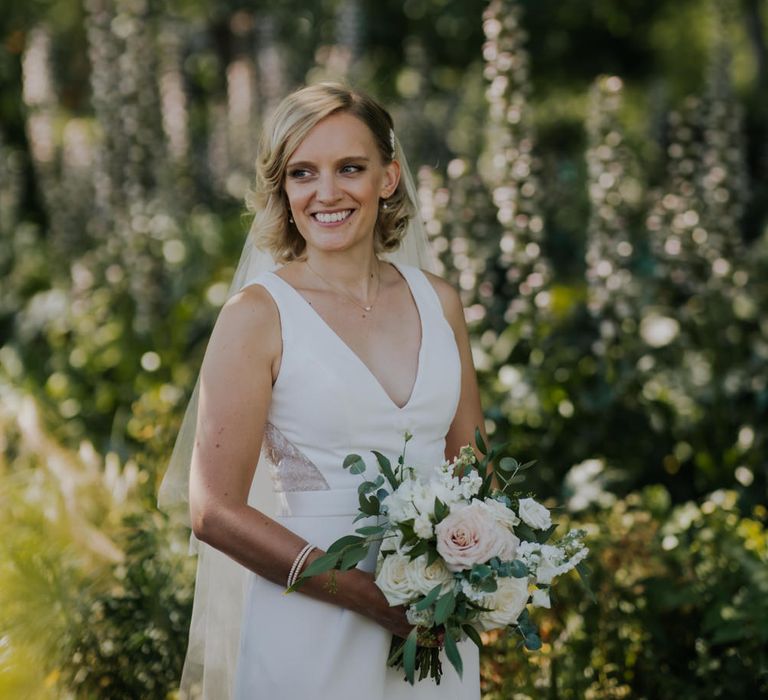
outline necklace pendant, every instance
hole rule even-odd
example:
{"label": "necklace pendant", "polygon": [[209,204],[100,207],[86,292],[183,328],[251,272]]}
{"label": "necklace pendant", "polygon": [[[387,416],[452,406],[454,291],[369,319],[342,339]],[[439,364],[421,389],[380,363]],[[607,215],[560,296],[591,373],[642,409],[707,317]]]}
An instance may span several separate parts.
{"label": "necklace pendant", "polygon": [[367,311],[371,311],[372,307],[373,306],[366,306],[363,308]]}

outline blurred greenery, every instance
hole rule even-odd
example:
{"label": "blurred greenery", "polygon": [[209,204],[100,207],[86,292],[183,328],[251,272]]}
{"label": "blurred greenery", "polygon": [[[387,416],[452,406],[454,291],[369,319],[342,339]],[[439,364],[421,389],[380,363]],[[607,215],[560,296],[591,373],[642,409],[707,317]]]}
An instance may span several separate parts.
{"label": "blurred greenery", "polygon": [[463,293],[490,435],[523,460],[538,459],[531,486],[590,529],[597,603],[590,603],[572,580],[563,585],[558,605],[542,616],[547,645],[534,656],[516,648],[514,640],[494,640],[483,662],[486,697],[752,697],[766,692],[766,430],[768,407],[768,170],[768,4],[763,0],[676,0],[564,3],[518,0],[239,3],[233,0],[9,0],[0,11],[0,508],[0,697],[168,697],[181,670],[195,565],[186,554],[185,533],[154,508],[155,495],[217,311],[223,302],[248,225],[242,207],[262,117],[296,85],[326,77],[343,77],[376,95],[390,108],[419,184],[420,208],[445,274]]}

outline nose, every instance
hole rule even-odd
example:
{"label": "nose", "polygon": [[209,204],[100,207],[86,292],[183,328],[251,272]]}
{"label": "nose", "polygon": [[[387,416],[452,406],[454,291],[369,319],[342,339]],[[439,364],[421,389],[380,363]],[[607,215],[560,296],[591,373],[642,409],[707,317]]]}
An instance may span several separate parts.
{"label": "nose", "polygon": [[334,173],[325,172],[320,174],[317,183],[316,197],[320,202],[327,203],[333,202],[339,199],[340,193]]}

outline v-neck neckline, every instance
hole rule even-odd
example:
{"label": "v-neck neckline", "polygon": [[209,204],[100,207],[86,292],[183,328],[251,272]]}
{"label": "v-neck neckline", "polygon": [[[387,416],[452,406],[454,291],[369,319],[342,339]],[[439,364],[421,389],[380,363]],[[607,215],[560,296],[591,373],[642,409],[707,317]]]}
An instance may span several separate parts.
{"label": "v-neck neckline", "polygon": [[273,271],[269,272],[293,292],[298,298],[302,300],[306,307],[338,342],[354,359],[371,379],[391,406],[399,412],[404,412],[411,406],[419,384],[423,366],[423,354],[425,346],[425,327],[423,313],[416,294],[406,273],[394,262],[389,261],[404,280],[414,303],[419,318],[420,336],[416,372],[408,399],[402,406],[398,405],[386,390],[380,380],[363,360],[348,344],[328,323],[322,316],[296,288]]}

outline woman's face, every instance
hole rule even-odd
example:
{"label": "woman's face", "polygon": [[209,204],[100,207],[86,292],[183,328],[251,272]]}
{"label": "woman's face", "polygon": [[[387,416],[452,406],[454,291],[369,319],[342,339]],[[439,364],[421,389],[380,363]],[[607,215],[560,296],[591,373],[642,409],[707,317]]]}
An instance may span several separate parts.
{"label": "woman's face", "polygon": [[292,217],[299,232],[306,241],[308,253],[313,249],[330,252],[373,245],[373,231],[378,214],[380,198],[389,197],[397,186],[400,170],[397,161],[384,165],[370,129],[358,118],[348,113],[335,113],[320,121],[308,134],[288,160],[284,185]]}

